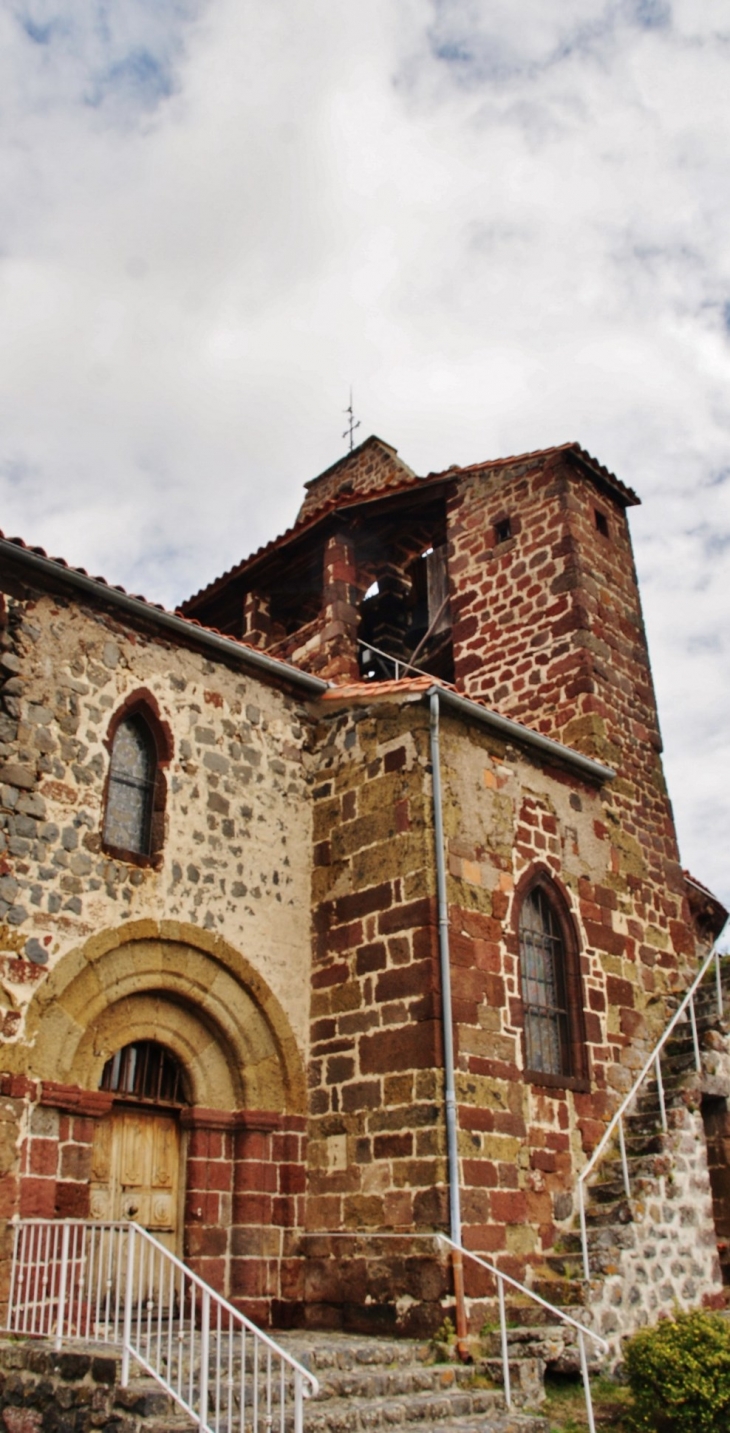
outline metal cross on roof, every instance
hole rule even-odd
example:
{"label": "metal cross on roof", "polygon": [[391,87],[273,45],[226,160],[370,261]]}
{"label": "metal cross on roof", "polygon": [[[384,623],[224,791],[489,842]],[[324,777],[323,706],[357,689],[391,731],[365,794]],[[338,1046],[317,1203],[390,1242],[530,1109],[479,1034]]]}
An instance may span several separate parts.
{"label": "metal cross on roof", "polygon": [[352,387],[350,387],[350,397],[349,406],[344,411],[348,416],[348,424],[341,437],[349,437],[349,451],[353,451],[354,445],[354,433],[361,425],[360,420],[355,420],[354,416]]}

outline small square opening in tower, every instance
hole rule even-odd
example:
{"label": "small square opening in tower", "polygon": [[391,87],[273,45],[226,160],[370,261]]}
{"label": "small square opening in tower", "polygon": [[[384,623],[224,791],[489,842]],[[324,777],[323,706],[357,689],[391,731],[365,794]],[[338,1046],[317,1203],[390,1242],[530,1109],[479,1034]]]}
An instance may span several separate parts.
{"label": "small square opening in tower", "polygon": [[600,509],[595,509],[595,521],[597,530],[605,537],[609,537],[609,531],[608,520],[605,514]]}
{"label": "small square opening in tower", "polygon": [[512,526],[510,517],[506,517],[495,523],[495,538],[496,544],[500,544],[509,540],[512,535]]}

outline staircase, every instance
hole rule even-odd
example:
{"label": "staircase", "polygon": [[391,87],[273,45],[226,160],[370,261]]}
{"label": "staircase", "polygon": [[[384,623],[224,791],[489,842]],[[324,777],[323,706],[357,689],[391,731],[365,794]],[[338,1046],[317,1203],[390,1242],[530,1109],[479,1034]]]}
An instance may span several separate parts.
{"label": "staircase", "polygon": [[[661,1071],[667,1130],[663,1129],[661,1093],[656,1078],[647,1078],[623,1119],[624,1145],[631,1195],[626,1194],[623,1159],[618,1139],[608,1148],[586,1190],[585,1218],[590,1278],[585,1280],[581,1234],[576,1221],[534,1271],[531,1286],[548,1300],[600,1332],[610,1341],[614,1363],[620,1356],[620,1338],[678,1304],[684,1308],[705,1301],[723,1302],[718,1253],[730,1266],[730,1249],[724,1243],[719,1251],[714,1233],[712,1199],[705,1158],[705,1140],[700,1107],[702,1092],[713,1085],[713,1068],[719,1070],[718,1093],[730,1090],[730,964],[721,969],[725,1014],[719,1018],[714,970],[710,969],[694,997],[696,1031],[703,1069],[698,1073],[690,1014],[675,1027],[662,1052]],[[552,1336],[560,1351],[546,1362],[559,1372],[577,1368],[577,1350],[559,1326]],[[510,1337],[529,1346],[525,1329],[511,1330]]]}
{"label": "staircase", "polygon": [[[281,1334],[276,1340],[318,1377],[319,1392],[305,1403],[305,1433],[372,1433],[376,1430],[406,1430],[415,1425],[420,1433],[549,1433],[549,1420],[523,1409],[507,1411],[500,1387],[492,1383],[482,1369],[434,1357],[434,1345],[327,1333]],[[7,1433],[34,1433],[40,1426],[112,1428],[118,1433],[185,1433],[196,1426],[155,1382],[133,1366],[128,1387],[120,1387],[121,1356],[87,1348],[59,1354],[46,1343],[0,1341],[0,1411]],[[269,1433],[272,1425],[260,1408],[257,1423],[246,1417],[248,1433]],[[533,1373],[525,1379],[516,1356],[513,1364],[514,1390],[532,1386]],[[280,1430],[279,1409],[274,1408],[273,1429]],[[288,1414],[284,1424],[285,1433],[293,1427]]]}
{"label": "staircase", "polygon": [[514,1402],[523,1406],[507,1412],[501,1386],[501,1359],[466,1366],[434,1344],[336,1334],[290,1333],[277,1336],[284,1347],[316,1375],[320,1385],[318,1394],[306,1404],[305,1423],[307,1433],[368,1433],[377,1429],[404,1429],[415,1423],[422,1433],[532,1433],[548,1433],[548,1420],[524,1409],[525,1402],[536,1406],[544,1395],[542,1385],[517,1348],[510,1359]]}

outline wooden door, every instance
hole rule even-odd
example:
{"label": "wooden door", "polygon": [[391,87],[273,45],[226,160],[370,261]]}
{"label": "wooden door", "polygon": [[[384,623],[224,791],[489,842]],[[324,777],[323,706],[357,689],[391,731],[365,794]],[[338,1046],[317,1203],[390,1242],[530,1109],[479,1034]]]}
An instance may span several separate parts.
{"label": "wooden door", "polygon": [[108,1221],[133,1220],[147,1229],[174,1254],[179,1254],[180,1135],[178,1121],[174,1116],[141,1109],[127,1108],[117,1110],[98,1124],[93,1147],[90,1210],[92,1219]]}

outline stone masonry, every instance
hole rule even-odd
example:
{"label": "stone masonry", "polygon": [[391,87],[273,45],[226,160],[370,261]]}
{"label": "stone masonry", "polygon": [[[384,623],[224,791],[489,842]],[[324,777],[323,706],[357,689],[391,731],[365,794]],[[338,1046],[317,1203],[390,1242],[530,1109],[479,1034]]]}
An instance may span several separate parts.
{"label": "stone masonry", "polygon": [[[636,495],[575,445],[418,478],[388,445],[373,437],[310,483],[296,526],[170,614],[0,537],[0,1217],[100,1217],[104,1137],[133,1116],[149,1134],[156,1112],[174,1131],[180,1202],[168,1236],[204,1276],[262,1323],[428,1336],[453,1308],[452,1268],[430,1236],[449,1227],[430,696],[441,692],[440,749],[464,1244],[516,1277],[537,1282],[573,1226],[575,1180],[664,1025],[675,998],[726,915],[720,904],[680,868],[626,514]],[[560,913],[570,1017],[571,1060],[556,1074],[527,1071],[519,928],[524,899],[540,880]],[[112,744],[120,722],[141,710],[157,751],[149,854],[118,852],[103,840]],[[656,1208],[694,1209],[707,1258],[682,1273],[702,1299],[718,1295],[709,1186],[694,1166],[690,1145],[707,1136],[689,1111],[676,1130],[676,1194]],[[162,1047],[181,1073],[177,1099],[164,1108],[103,1084],[108,1060],[130,1045]],[[495,1285],[467,1261],[467,1302],[475,1328],[489,1312]],[[730,1217],[722,1202],[725,1115],[715,1110],[713,1162],[716,1218]],[[363,653],[376,632],[393,650],[373,668]],[[609,1278],[604,1312],[619,1307]],[[8,1225],[0,1259],[7,1277]]]}

